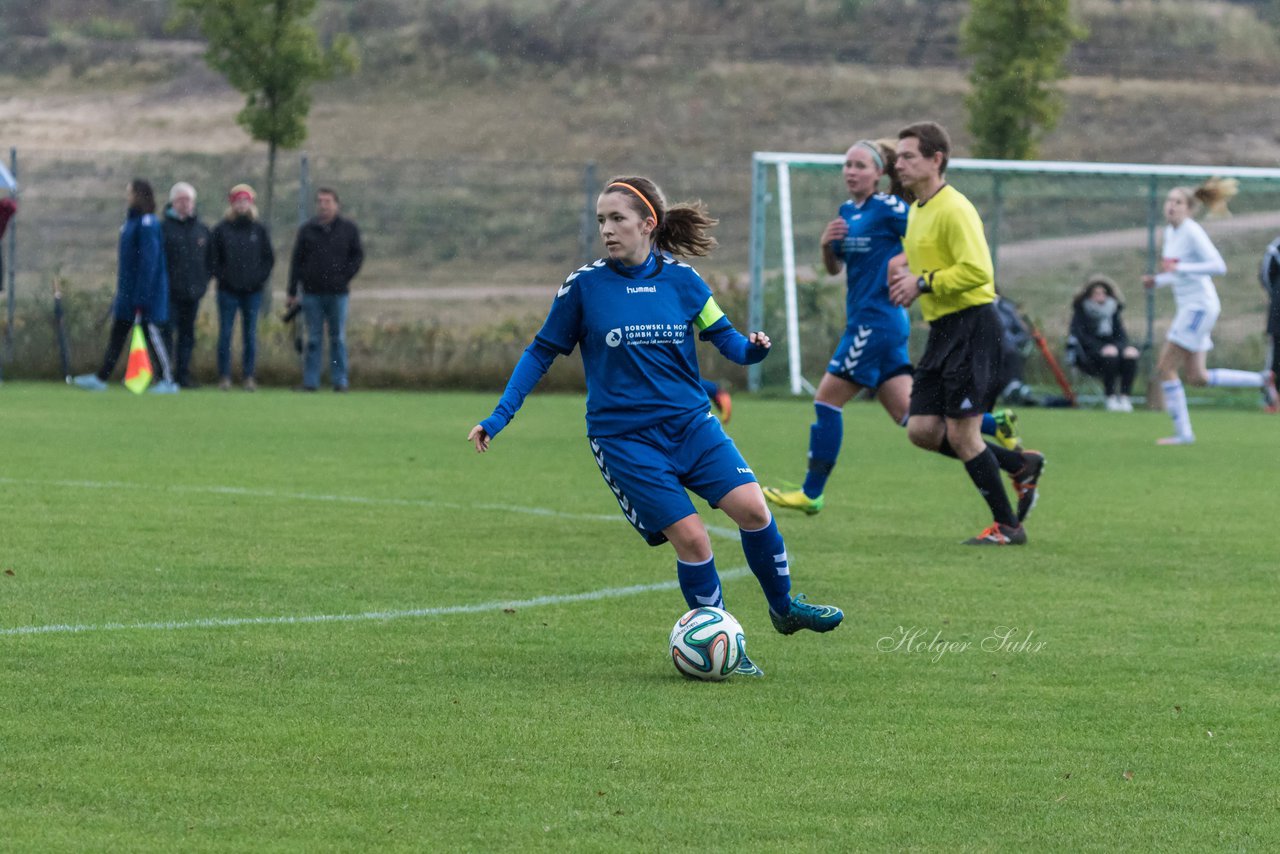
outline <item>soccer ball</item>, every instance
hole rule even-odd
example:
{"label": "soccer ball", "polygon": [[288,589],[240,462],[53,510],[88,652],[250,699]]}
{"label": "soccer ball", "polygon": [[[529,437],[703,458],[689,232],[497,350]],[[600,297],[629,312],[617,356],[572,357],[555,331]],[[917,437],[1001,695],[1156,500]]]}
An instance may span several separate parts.
{"label": "soccer ball", "polygon": [[719,608],[704,606],[689,611],[679,618],[670,634],[670,653],[676,669],[685,676],[706,681],[720,681],[731,675],[737,668],[745,652],[745,636],[740,623],[728,612]]}

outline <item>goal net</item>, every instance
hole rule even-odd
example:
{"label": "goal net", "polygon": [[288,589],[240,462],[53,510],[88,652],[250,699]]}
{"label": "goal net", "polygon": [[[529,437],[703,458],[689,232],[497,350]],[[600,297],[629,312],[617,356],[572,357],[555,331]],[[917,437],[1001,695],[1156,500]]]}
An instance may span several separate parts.
{"label": "goal net", "polygon": [[[1140,276],[1157,268],[1165,195],[1175,186],[1195,186],[1212,176],[1236,178],[1240,186],[1229,216],[1199,218],[1227,262],[1228,275],[1214,278],[1224,307],[1214,332],[1209,364],[1259,370],[1265,362],[1267,296],[1258,283],[1258,267],[1266,246],[1280,234],[1280,169],[1101,163],[955,159],[950,160],[947,180],[974,202],[983,219],[995,263],[997,290],[1040,326],[1054,355],[1061,361],[1074,296],[1091,273],[1104,273],[1121,286],[1130,341],[1142,348],[1148,370],[1175,310],[1168,288],[1145,293]],[[842,177],[843,154],[754,153],[749,306],[750,328],[770,331],[778,354],[750,370],[750,388],[811,394],[845,327],[844,274],[829,277],[821,265],[820,235],[847,196]],[[1048,390],[1055,384],[1043,359],[1033,355],[1027,361],[1025,381]],[[911,354],[920,355],[927,326],[913,307]]]}

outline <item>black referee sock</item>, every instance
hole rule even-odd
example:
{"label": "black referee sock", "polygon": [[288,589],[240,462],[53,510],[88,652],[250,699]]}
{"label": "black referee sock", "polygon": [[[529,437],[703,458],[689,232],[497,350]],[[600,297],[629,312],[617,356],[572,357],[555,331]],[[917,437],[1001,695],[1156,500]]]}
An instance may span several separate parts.
{"label": "black referee sock", "polygon": [[1007,473],[1014,474],[1021,470],[1025,465],[1025,458],[1021,452],[1008,449],[996,443],[988,443],[987,447],[994,456],[1000,468]]}
{"label": "black referee sock", "polygon": [[994,520],[1002,525],[1016,528],[1019,524],[1010,503],[1001,478],[1000,468],[995,455],[989,445],[982,453],[965,463],[966,470],[977,489],[989,506]]}
{"label": "black referee sock", "polygon": [[[987,443],[987,447],[993,454],[1000,469],[1011,474],[1021,471],[1025,464],[1025,460],[1021,452],[1010,450],[995,443]],[[937,452],[946,457],[958,459],[957,455],[944,435]]]}

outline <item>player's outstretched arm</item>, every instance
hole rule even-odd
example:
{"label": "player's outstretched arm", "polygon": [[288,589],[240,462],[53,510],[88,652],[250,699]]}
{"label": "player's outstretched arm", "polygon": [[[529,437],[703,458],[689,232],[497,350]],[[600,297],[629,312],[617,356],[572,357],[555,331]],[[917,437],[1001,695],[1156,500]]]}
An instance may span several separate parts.
{"label": "player's outstretched arm", "polygon": [[491,440],[491,437],[481,425],[477,424],[469,432],[468,439],[474,446],[478,453],[483,453],[487,451]]}
{"label": "player's outstretched arm", "polygon": [[516,366],[502,396],[492,414],[474,427],[470,432],[468,438],[480,453],[484,452],[492,438],[508,425],[522,405],[525,398],[530,393],[550,367],[557,354],[554,349],[536,339],[526,349]]}

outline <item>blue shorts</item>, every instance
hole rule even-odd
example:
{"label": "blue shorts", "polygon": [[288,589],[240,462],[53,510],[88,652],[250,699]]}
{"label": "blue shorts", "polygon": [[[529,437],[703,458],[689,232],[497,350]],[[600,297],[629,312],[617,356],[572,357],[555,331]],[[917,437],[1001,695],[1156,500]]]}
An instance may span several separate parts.
{"label": "blue shorts", "polygon": [[827,372],[839,378],[872,390],[896,376],[910,374],[912,367],[908,353],[908,339],[899,329],[869,324],[857,324],[847,329],[827,367]]}
{"label": "blue shorts", "polygon": [[683,421],[666,422],[619,436],[589,437],[592,452],[606,483],[614,494],[626,518],[649,544],[655,546],[667,542],[662,530],[697,511],[685,489],[691,490],[713,506],[728,493],[741,485],[757,482],[756,477],[717,419],[708,411]]}

